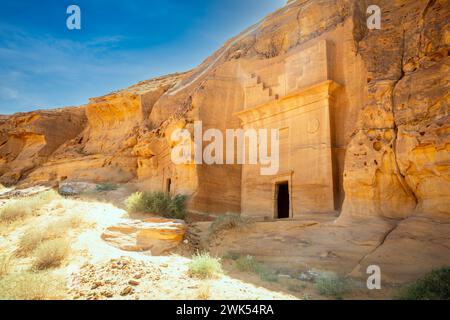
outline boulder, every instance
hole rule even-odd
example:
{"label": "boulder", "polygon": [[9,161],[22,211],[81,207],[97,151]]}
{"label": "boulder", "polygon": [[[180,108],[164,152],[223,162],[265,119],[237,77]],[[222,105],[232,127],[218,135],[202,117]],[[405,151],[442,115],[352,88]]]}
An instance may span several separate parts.
{"label": "boulder", "polygon": [[97,185],[92,183],[82,182],[62,182],[64,183],[60,183],[58,191],[61,195],[66,196],[74,196],[95,191],[97,187]]}
{"label": "boulder", "polygon": [[125,251],[129,251],[138,252],[147,251],[156,256],[166,254],[174,250],[183,240],[187,230],[187,226],[184,221],[159,218],[151,218],[149,219],[123,222],[117,225],[108,227],[100,237],[105,241],[111,245]]}

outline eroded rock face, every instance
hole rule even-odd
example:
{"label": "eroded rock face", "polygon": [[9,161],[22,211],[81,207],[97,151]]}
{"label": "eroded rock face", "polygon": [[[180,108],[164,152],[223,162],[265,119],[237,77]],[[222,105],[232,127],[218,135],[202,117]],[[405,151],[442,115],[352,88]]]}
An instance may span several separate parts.
{"label": "eroded rock face", "polygon": [[178,82],[182,76],[182,73],[142,82],[123,90],[101,97],[91,99],[90,103],[85,107],[87,121],[86,128],[72,139],[67,139],[64,144],[49,157],[47,162],[32,172],[26,182],[39,182],[52,180],[61,181],[65,180],[99,182],[110,182],[125,183],[138,178],[139,159],[143,158],[140,154],[136,154],[133,149],[148,131],[148,116],[152,109],[153,105],[166,90]]}
{"label": "eroded rock face", "polygon": [[450,213],[449,148],[448,126],[449,98],[448,94],[449,80],[449,59],[448,55],[450,40],[448,33],[450,12],[447,1],[378,1],[383,11],[383,29],[377,32],[366,32],[359,44],[359,48],[367,69],[368,94],[364,107],[359,116],[358,127],[348,147],[344,178],[346,195],[344,214],[355,215],[379,215],[395,218],[403,218],[414,213],[434,215]]}
{"label": "eroded rock face", "polygon": [[175,249],[183,240],[187,230],[187,227],[184,221],[158,218],[151,218],[143,221],[135,221],[127,222],[114,226],[108,227],[102,235],[102,239],[108,243],[122,250],[129,251],[137,251],[135,252],[146,251],[150,252],[155,256],[169,253]]}
{"label": "eroded rock face", "polygon": [[5,117],[0,123],[0,180],[3,184],[10,185],[17,183],[20,180],[26,178],[28,173],[45,163],[50,156],[63,144],[67,141],[77,136],[84,128],[86,124],[86,120],[84,108],[67,108],[63,109],[44,111],[39,111]]}
{"label": "eroded rock face", "polygon": [[[342,213],[342,218],[374,216],[401,219],[417,213],[448,216],[450,212],[448,112],[449,18],[448,0],[422,1],[299,0],[293,1],[227,42],[224,46],[196,68],[188,72],[145,81],[123,90],[91,100],[85,108],[86,119],[82,114],[73,126],[44,113],[32,113],[0,118],[0,183],[26,182],[31,183],[68,180],[98,182],[135,182],[143,190],[169,191],[190,195],[190,206],[193,211],[221,213],[242,211],[243,175],[241,166],[174,165],[169,155],[178,142],[170,140],[174,129],[184,128],[192,132],[194,121],[202,120],[204,132],[211,127],[222,130],[243,127],[235,113],[281,98],[292,88],[302,89],[304,85],[315,85],[316,74],[339,85],[330,102],[330,139],[332,182],[312,182],[296,189],[311,194],[304,203],[322,202],[320,188],[326,186],[329,191],[327,210],[333,207]],[[382,9],[382,30],[368,30],[366,24],[366,8],[375,3]],[[307,51],[324,41],[328,44],[324,72],[314,72],[316,57]],[[255,197],[254,212],[273,217],[273,206],[255,207],[268,199],[265,193]],[[312,147],[306,144],[290,148],[299,151],[306,165],[302,173],[307,176],[309,165],[318,162],[301,150]],[[247,181],[251,191],[258,192],[258,188],[270,191],[251,175]],[[289,163],[285,154],[281,154],[282,167],[288,171]],[[58,126],[68,128],[63,135],[54,135]],[[309,127],[311,123],[301,122],[295,128]],[[292,211],[304,212],[301,202]]]}

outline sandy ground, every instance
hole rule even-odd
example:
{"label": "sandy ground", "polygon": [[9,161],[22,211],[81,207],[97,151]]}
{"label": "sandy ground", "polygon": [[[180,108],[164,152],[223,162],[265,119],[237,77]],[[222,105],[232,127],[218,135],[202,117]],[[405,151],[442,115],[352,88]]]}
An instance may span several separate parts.
{"label": "sandy ground", "polygon": [[[120,190],[76,198],[55,200],[39,210],[38,215],[10,225],[0,225],[0,255],[13,255],[22,234],[30,227],[37,228],[67,216],[79,216],[82,221],[81,226],[68,232],[71,245],[70,255],[61,267],[51,271],[66,278],[67,288],[64,299],[213,299],[217,300],[236,299],[258,300],[263,299],[336,299],[319,295],[312,279],[304,279],[304,274],[313,273],[331,272],[352,278],[352,289],[338,298],[347,299],[395,299],[399,287],[419,277],[437,267],[450,264],[449,221],[436,221],[427,217],[412,217],[396,223],[382,220],[339,223],[335,216],[310,216],[294,221],[252,222],[240,229],[224,231],[210,240],[207,235],[211,222],[193,222],[190,226],[190,234],[194,233],[200,240],[200,247],[219,257],[223,257],[233,253],[242,256],[249,255],[277,274],[277,282],[269,282],[250,272],[239,272],[233,260],[222,259],[224,274],[216,279],[200,280],[188,276],[188,268],[193,250],[193,242],[181,245],[176,252],[165,256],[152,256],[148,253],[123,251],[105,242],[100,238],[105,229],[131,219],[122,207],[123,200],[131,190]],[[365,270],[368,265],[380,265],[383,272],[381,290],[368,290],[366,285],[367,275]],[[32,258],[14,258],[14,272],[30,269]],[[11,200],[4,188],[0,194],[0,205]],[[9,190],[14,195],[23,195],[23,191]]]}
{"label": "sandy ground", "polygon": [[[60,268],[52,270],[53,273],[64,276],[67,281],[67,294],[64,299],[215,299],[219,300],[234,299],[248,299],[252,300],[271,299],[297,299],[293,295],[268,289],[225,274],[216,279],[200,280],[189,277],[187,271],[190,258],[175,254],[161,257],[154,257],[145,253],[125,252],[109,245],[100,238],[104,229],[130,218],[125,211],[109,203],[89,200],[64,200],[54,201],[41,209],[38,216],[0,228],[0,254],[13,254],[20,236],[31,226],[38,228],[47,223],[68,215],[76,215],[82,218],[83,223],[79,228],[70,231],[71,251],[69,258]],[[26,270],[30,268],[31,258],[16,258],[13,265],[14,271]]]}

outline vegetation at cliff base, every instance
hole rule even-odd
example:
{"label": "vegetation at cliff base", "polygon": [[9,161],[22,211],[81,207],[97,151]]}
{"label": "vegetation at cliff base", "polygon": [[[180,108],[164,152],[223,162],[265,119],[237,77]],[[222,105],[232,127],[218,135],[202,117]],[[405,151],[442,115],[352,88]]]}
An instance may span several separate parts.
{"label": "vegetation at cliff base", "polygon": [[401,290],[399,298],[403,300],[450,300],[450,267],[446,267],[441,269],[435,270],[427,274],[422,278],[407,286]]}
{"label": "vegetation at cliff base", "polygon": [[241,271],[254,273],[258,274],[261,280],[271,282],[277,282],[278,278],[277,274],[258,262],[254,257],[250,256],[244,256],[236,259],[236,267]]}
{"label": "vegetation at cliff base", "polygon": [[215,235],[216,234],[221,231],[234,229],[236,228],[240,228],[246,225],[247,223],[240,215],[234,214],[225,214],[227,215],[218,216],[212,223],[209,228],[209,235],[210,237]]}
{"label": "vegetation at cliff base", "polygon": [[116,184],[110,183],[101,183],[103,184],[98,184],[96,187],[96,191],[101,192],[114,191],[118,189],[119,188]]}
{"label": "vegetation at cliff base", "polygon": [[333,273],[323,273],[316,279],[315,283],[315,287],[320,295],[331,297],[334,297],[340,299],[344,293],[348,292],[350,288],[350,283],[348,280]]}
{"label": "vegetation at cliff base", "polygon": [[172,196],[163,192],[138,192],[131,195],[126,201],[127,209],[129,213],[151,213],[161,215],[167,218],[184,219],[186,215],[186,205],[187,197],[183,195],[178,195]]}

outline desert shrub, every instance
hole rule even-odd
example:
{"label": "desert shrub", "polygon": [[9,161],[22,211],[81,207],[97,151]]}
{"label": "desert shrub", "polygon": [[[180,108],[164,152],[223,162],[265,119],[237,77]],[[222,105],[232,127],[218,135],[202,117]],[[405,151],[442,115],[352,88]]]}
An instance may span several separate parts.
{"label": "desert shrub", "polygon": [[213,222],[210,226],[209,231],[210,236],[211,236],[219,232],[224,230],[228,230],[232,229],[239,228],[246,225],[247,223],[240,215],[232,214],[228,214],[226,215],[218,216]]}
{"label": "desert shrub", "polygon": [[46,205],[55,200],[61,199],[61,197],[56,191],[51,189],[37,194],[30,197],[26,197],[22,199],[18,200],[20,201],[26,206],[32,208],[32,210],[38,209],[45,205]]}
{"label": "desert shrub", "polygon": [[170,202],[169,203],[168,212],[170,213],[170,217],[172,218],[179,219],[184,219],[186,215],[186,207],[187,197],[184,195],[174,195],[176,196],[172,197]]}
{"label": "desert shrub", "polygon": [[24,219],[29,216],[31,216],[34,212],[52,201],[60,198],[59,194],[53,190],[49,190],[32,196],[14,200],[4,205],[0,210],[0,222],[7,223],[11,223],[15,221]]}
{"label": "desert shrub", "polygon": [[79,216],[81,215],[76,214],[72,214],[68,216],[64,218],[63,217],[64,224],[62,225],[72,229],[76,229],[81,227],[84,221],[82,217]]}
{"label": "desert shrub", "polygon": [[403,300],[450,300],[450,267],[440,269],[435,270],[427,274],[422,278],[407,286],[401,290],[399,298]]}
{"label": "desert shrub", "polygon": [[131,195],[127,198],[125,202],[127,209],[128,212],[133,213],[144,212],[146,208],[145,203],[144,197],[144,193],[140,192],[136,192]]}
{"label": "desert shrub", "polygon": [[56,221],[52,222],[45,226],[40,228],[32,227],[26,230],[19,239],[18,248],[17,246],[16,255],[22,257],[27,256],[35,250],[41,243],[46,241],[63,237],[67,234],[68,230],[72,228],[72,229],[77,228],[82,224],[82,220],[79,216],[74,214],[60,219]]}
{"label": "desert shrub", "polygon": [[277,282],[278,280],[278,275],[274,272],[264,267],[259,270],[258,274],[261,280],[269,282]]}
{"label": "desert shrub", "polygon": [[55,221],[48,224],[44,229],[45,235],[45,239],[52,239],[62,237],[67,234],[70,229],[75,229],[81,226],[83,221],[80,215],[72,214]]}
{"label": "desert shrub", "polygon": [[165,217],[169,218],[184,219],[186,214],[186,203],[187,199],[186,196],[181,195],[177,195],[173,197],[166,193],[160,192],[146,192],[144,193],[138,192],[131,195],[126,201],[127,210],[131,213],[136,213],[138,212],[159,214]]}
{"label": "desert shrub", "polygon": [[20,238],[16,252],[16,255],[21,257],[29,255],[32,252],[39,246],[44,239],[45,237],[43,231],[37,228],[28,228],[23,234]]}
{"label": "desert shrub", "polygon": [[315,282],[315,286],[320,295],[341,298],[343,294],[349,291],[350,285],[348,280],[335,274],[331,273],[324,273],[317,277]]}
{"label": "desert shrub", "polygon": [[236,252],[235,252],[230,251],[228,252],[222,257],[223,259],[236,261],[237,260],[240,258],[240,254]]}
{"label": "desert shrub", "polygon": [[96,191],[100,192],[113,191],[117,190],[118,188],[119,187],[115,184],[111,183],[101,183],[103,184],[98,184],[96,187]]}
{"label": "desert shrub", "polygon": [[21,273],[14,273],[6,276],[0,279],[0,300],[43,300],[58,299],[62,297],[65,286],[64,278],[48,274],[49,273],[41,273],[23,272]]}
{"label": "desert shrub", "polygon": [[21,202],[17,200],[12,201],[6,204],[1,208],[0,209],[0,222],[3,223],[11,223],[16,221],[25,219],[27,217],[32,215],[32,209]]}
{"label": "desert shrub", "polygon": [[0,258],[0,278],[4,277],[5,276],[10,272],[11,268],[11,256],[7,255],[1,255]]}
{"label": "desert shrub", "polygon": [[188,273],[190,276],[202,279],[208,279],[216,277],[223,273],[220,259],[213,257],[208,253],[200,253],[195,255],[189,265]]}
{"label": "desert shrub", "polygon": [[65,239],[54,239],[42,243],[38,246],[33,255],[34,255],[33,267],[37,270],[43,270],[60,266],[63,261],[67,256],[69,251],[69,242]]}
{"label": "desert shrub", "polygon": [[246,256],[240,257],[236,262],[236,266],[240,271],[257,273],[260,267],[260,265],[256,260],[254,257],[248,255]]}
{"label": "desert shrub", "polygon": [[236,267],[241,271],[248,272],[252,272],[258,274],[261,280],[270,282],[274,282],[278,281],[278,277],[276,273],[270,270],[258,262],[254,257],[250,256],[240,257],[240,258],[236,260]]}
{"label": "desert shrub", "polygon": [[66,235],[70,227],[70,221],[66,219],[61,219],[50,223],[46,226],[44,227],[42,231],[44,240],[48,240],[53,239],[60,238]]}

